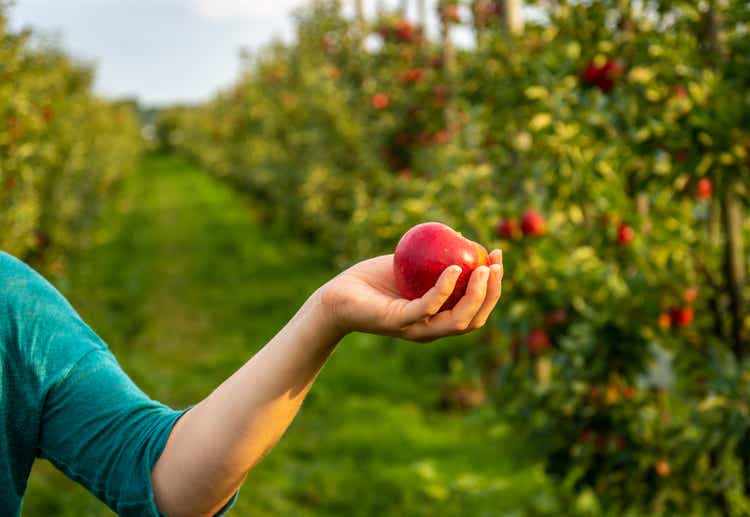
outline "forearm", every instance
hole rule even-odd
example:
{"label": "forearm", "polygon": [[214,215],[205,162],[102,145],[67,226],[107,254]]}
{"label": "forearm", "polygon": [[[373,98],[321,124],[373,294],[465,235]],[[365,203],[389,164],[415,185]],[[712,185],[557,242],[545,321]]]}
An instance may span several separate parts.
{"label": "forearm", "polygon": [[154,468],[152,478],[157,504],[161,511],[173,517],[185,515],[212,515],[224,506],[244,480],[248,472],[276,443],[292,421],[317,374],[335,347],[341,336],[332,324],[318,292],[310,298],[289,323],[256,355],[205,399],[184,415],[174,427],[163,453]]}

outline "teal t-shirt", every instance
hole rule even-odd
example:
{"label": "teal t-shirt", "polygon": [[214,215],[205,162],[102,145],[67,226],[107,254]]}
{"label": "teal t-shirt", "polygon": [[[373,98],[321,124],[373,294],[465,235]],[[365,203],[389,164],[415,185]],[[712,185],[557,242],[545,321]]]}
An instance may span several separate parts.
{"label": "teal t-shirt", "polygon": [[48,459],[69,477],[80,483],[121,516],[161,516],[155,505],[151,481],[151,470],[163,449],[173,425],[186,410],[176,411],[147,397],[126,375],[104,342],[89,328],[66,300],[43,278],[19,260],[0,251],[0,516],[20,515],[22,499],[33,462],[38,457]]}

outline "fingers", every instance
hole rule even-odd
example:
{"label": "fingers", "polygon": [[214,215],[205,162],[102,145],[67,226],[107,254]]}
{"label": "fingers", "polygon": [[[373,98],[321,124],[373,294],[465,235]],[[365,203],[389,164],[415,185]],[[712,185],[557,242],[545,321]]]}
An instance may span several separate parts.
{"label": "fingers", "polygon": [[[494,250],[490,255],[491,264],[490,268],[482,266],[478,268],[473,272],[468,285],[466,294],[451,311],[444,311],[422,321],[418,321],[407,329],[405,337],[416,341],[430,341],[444,336],[463,333],[480,327],[484,325],[501,296],[502,290],[502,280],[504,271],[501,250]],[[443,298],[436,310],[445,302]]]}
{"label": "fingers", "polygon": [[496,249],[491,252],[489,256],[492,264],[497,264],[502,265],[503,263],[503,257],[502,250],[498,249]]}
{"label": "fingers", "polygon": [[502,263],[496,263],[491,266],[487,290],[487,294],[483,304],[472,321],[469,327],[474,329],[482,327],[487,321],[491,313],[501,296],[502,290],[502,282],[504,271]]}
{"label": "fingers", "polygon": [[487,293],[490,270],[485,266],[479,266],[471,275],[465,294],[450,312],[457,331],[462,332],[467,330],[471,330],[470,326],[477,313],[484,303]]}
{"label": "fingers", "polygon": [[445,336],[463,333],[467,331],[477,312],[482,305],[486,296],[489,273],[489,267],[481,266],[474,271],[470,278],[466,293],[452,310],[440,312],[425,320],[417,322],[406,330],[405,338],[417,341],[428,341]]}
{"label": "fingers", "polygon": [[406,306],[403,313],[404,326],[409,325],[429,317],[435,315],[450,296],[462,271],[460,266],[455,265],[447,268],[442,272],[435,285],[420,298],[410,301]]}

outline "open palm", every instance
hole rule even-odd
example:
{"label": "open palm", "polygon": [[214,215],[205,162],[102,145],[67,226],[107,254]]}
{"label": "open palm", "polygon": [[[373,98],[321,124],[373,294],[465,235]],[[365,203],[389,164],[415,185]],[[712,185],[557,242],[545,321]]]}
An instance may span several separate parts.
{"label": "open palm", "polygon": [[483,326],[500,297],[503,273],[502,254],[498,249],[490,254],[492,265],[479,267],[472,274],[465,295],[452,310],[438,311],[450,296],[461,271],[460,266],[451,266],[444,271],[432,289],[419,299],[411,300],[403,299],[395,286],[393,267],[393,255],[380,256],[358,263],[331,280],[325,287],[327,299],[336,319],[345,331],[361,331],[395,336],[416,341],[430,341],[444,336],[463,333]]}

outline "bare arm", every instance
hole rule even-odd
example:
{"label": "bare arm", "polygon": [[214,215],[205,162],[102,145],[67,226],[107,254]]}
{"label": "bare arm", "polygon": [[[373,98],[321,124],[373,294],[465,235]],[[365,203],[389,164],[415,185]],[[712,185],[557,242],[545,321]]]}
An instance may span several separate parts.
{"label": "bare arm", "polygon": [[500,252],[492,252],[493,267],[477,269],[472,276],[466,296],[450,311],[437,312],[453,290],[459,272],[448,267],[434,287],[420,299],[411,301],[400,298],[392,283],[392,255],[378,257],[353,266],[314,293],[284,328],[259,352],[204,400],[184,415],[173,428],[165,449],[151,473],[157,507],[171,517],[213,515],[226,504],[245,479],[248,473],[278,441],[297,413],[313,381],[341,338],[351,331],[363,331],[397,336],[418,341],[429,341],[443,336],[465,332],[483,325],[500,297],[502,274],[502,258]]}

